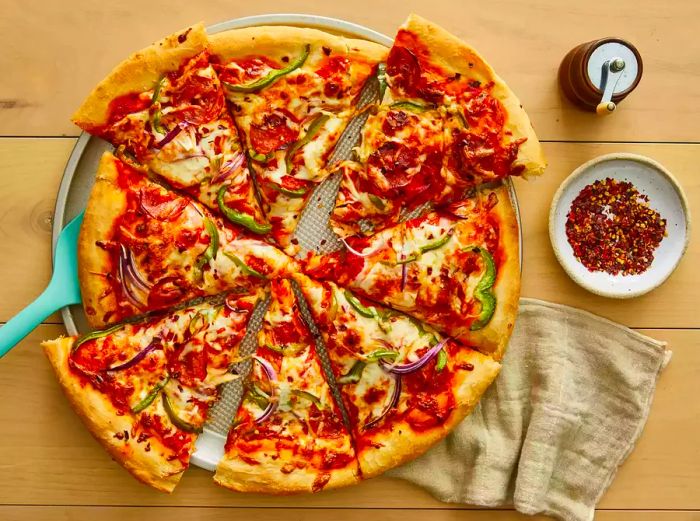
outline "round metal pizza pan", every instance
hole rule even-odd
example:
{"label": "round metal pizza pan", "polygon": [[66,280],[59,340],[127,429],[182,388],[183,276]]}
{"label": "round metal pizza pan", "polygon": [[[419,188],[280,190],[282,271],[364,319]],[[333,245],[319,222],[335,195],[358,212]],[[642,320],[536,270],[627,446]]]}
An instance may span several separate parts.
{"label": "round metal pizza pan", "polygon": [[[111,150],[111,145],[103,140],[82,132],[67,162],[58,192],[54,214],[52,236],[52,248],[55,249],[59,234],[66,224],[84,209],[91,192],[100,158],[104,151]],[[315,28],[336,34],[368,40],[389,47],[393,44],[392,38],[358,24],[323,16],[296,14],[272,14],[247,17],[227,21],[208,26],[207,31],[211,34],[233,29],[265,25],[286,25]],[[191,459],[192,464],[213,471],[223,453],[224,434],[205,427],[204,433],[198,439],[195,452]],[[81,305],[73,305],[62,309],[61,314],[68,334],[74,335],[90,331]],[[520,261],[522,267],[522,235],[520,214],[515,189],[511,179],[506,181],[519,225]]]}

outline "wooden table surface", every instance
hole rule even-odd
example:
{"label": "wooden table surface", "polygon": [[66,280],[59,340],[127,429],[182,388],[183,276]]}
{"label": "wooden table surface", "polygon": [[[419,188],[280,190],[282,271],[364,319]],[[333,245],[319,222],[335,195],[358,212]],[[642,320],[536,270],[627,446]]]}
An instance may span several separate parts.
{"label": "wooden table surface", "polygon": [[[568,279],[554,258],[547,235],[547,214],[554,190],[576,166],[598,155],[613,152],[632,152],[650,156],[668,167],[684,186],[693,212],[700,212],[700,7],[698,0],[616,0],[578,2],[557,0],[492,0],[292,1],[278,0],[186,2],[155,0],[95,1],[3,0],[0,23],[0,323],[7,320],[37,295],[49,280],[51,216],[63,169],[79,132],[67,119],[93,85],[129,53],[198,19],[210,23],[248,15],[281,12],[303,12],[343,18],[391,35],[411,10],[424,15],[475,45],[519,95],[543,143],[550,165],[544,177],[531,182],[517,181],[525,243],[523,294],[584,308],[668,342],[675,355],[660,379],[650,418],[638,445],[599,504],[598,519],[603,521],[700,520],[700,260],[700,243],[694,240],[678,269],[661,288],[631,302],[608,300],[585,292]],[[66,402],[37,343],[65,332],[58,315],[53,315],[0,363],[0,520],[23,520],[147,518],[152,521],[227,518],[337,520],[379,519],[509,521],[526,518],[508,509],[492,511],[439,503],[422,490],[397,480],[378,478],[348,489],[301,497],[277,498],[231,493],[213,485],[210,473],[190,468],[173,496],[163,495],[137,483],[95,443]],[[602,118],[576,110],[557,90],[556,70],[563,55],[578,43],[610,35],[629,39],[638,46],[644,60],[644,75],[638,88],[611,117]]]}

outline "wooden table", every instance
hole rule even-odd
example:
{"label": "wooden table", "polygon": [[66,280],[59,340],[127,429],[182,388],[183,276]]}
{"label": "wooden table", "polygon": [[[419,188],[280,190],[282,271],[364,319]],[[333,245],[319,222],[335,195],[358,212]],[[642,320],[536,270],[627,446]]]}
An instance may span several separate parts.
{"label": "wooden table", "polygon": [[[700,520],[700,276],[700,242],[692,241],[683,262],[664,286],[646,296],[630,301],[607,300],[585,292],[568,279],[554,258],[547,235],[547,215],[551,198],[559,183],[580,163],[606,152],[633,152],[650,156],[667,166],[684,185],[693,212],[700,211],[700,44],[697,37],[700,3],[694,0],[647,1],[477,0],[308,1],[258,0],[249,3],[220,0],[205,2],[163,0],[100,2],[91,1],[4,0],[0,22],[0,261],[0,321],[5,321],[38,294],[49,278],[51,217],[58,184],[79,130],[67,119],[90,88],[131,51],[197,20],[211,23],[246,15],[280,12],[305,12],[337,17],[363,24],[390,35],[413,9],[467,40],[483,52],[521,98],[542,140],[550,165],[543,179],[516,183],[523,215],[525,252],[522,294],[585,308],[668,342],[675,356],[661,378],[650,417],[639,444],[600,503],[598,518],[605,521]],[[397,480],[378,478],[348,489],[302,497],[276,498],[231,493],[212,485],[210,473],[192,467],[172,497],[156,492],[135,482],[94,442],[64,398],[37,343],[64,333],[59,315],[53,315],[0,363],[0,520],[79,519],[216,519],[243,516],[261,520],[274,519],[458,519],[509,521],[525,518],[510,510],[489,511],[439,503],[422,490]],[[644,59],[644,76],[638,88],[613,116],[602,119],[572,107],[557,90],[556,70],[561,57],[576,44],[609,35],[626,37],[637,45]]]}

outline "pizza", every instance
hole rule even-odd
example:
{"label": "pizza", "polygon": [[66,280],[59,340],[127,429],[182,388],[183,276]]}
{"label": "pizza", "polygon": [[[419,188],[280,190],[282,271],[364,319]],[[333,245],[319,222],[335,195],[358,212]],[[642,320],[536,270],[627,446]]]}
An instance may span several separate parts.
{"label": "pizza", "polygon": [[533,176],[543,173],[545,163],[540,145],[520,102],[503,81],[475,50],[441,28],[416,15],[411,15],[398,32],[388,56],[382,77],[385,85],[383,98],[364,126],[355,161],[344,162],[340,168],[342,179],[331,221],[332,229],[342,237],[376,232],[399,221],[402,212],[409,212],[426,203],[438,206],[460,200],[464,193],[479,184],[500,180],[512,175]]}
{"label": "pizza", "polygon": [[[302,27],[264,26],[229,30],[211,36],[197,23],[129,56],[101,81],[72,117],[77,125],[114,146],[101,157],[78,241],[78,273],[86,318],[95,331],[45,342],[43,347],[73,408],[109,454],[139,480],[163,491],[173,491],[198,446],[221,453],[213,480],[220,485],[239,492],[278,494],[314,492],[355,484],[419,456],[444,437],[472,410],[497,376],[516,317],[520,289],[519,228],[505,179],[540,175],[545,165],[537,138],[517,98],[476,51],[432,23],[411,14],[390,47]],[[316,235],[327,221],[345,247],[338,251],[302,251],[296,236],[307,228]],[[351,139],[356,143],[351,160],[342,155]]]}
{"label": "pizza", "polygon": [[299,283],[324,340],[336,380],[352,425],[359,465],[363,478],[370,478],[423,453],[469,413],[500,370],[500,364],[491,358],[440,334],[428,326],[404,314],[366,300],[330,282],[318,282],[296,273],[295,280]]}
{"label": "pizza", "polygon": [[430,324],[444,333],[498,359],[502,358],[510,333],[514,326],[520,290],[520,265],[517,222],[507,189],[501,186],[495,189],[479,189],[470,197],[444,211],[433,212],[408,220],[368,237],[353,237],[346,240],[347,247],[343,250],[310,258],[306,264],[306,274],[321,280],[332,280],[368,298],[409,314]]}
{"label": "pizza", "polygon": [[278,249],[242,227],[234,227],[196,201],[176,193],[153,181],[141,171],[122,161],[109,152],[105,152],[100,162],[94,187],[89,198],[78,244],[79,276],[86,315],[91,326],[100,327],[138,314],[166,308],[202,296],[213,295],[232,290],[246,294],[265,285],[268,279],[291,274],[298,269],[297,263]]}
{"label": "pizza", "polygon": [[241,131],[257,181],[264,210],[272,227],[272,235],[278,244],[292,254],[299,250],[292,237],[302,211],[314,188],[329,175],[325,166],[334,147],[346,126],[355,113],[355,106],[365,82],[375,74],[377,65],[386,58],[386,48],[370,42],[345,38],[312,29],[288,27],[254,27],[237,31],[222,32],[211,37],[216,70],[223,84],[235,119]]}
{"label": "pizza", "polygon": [[219,386],[237,377],[229,368],[240,359],[238,348],[244,336],[249,316],[259,295],[240,296],[229,295],[217,302],[206,302],[170,312],[141,322],[115,326],[79,337],[65,337],[43,343],[44,349],[70,402],[94,436],[120,464],[139,480],[163,491],[172,491],[188,466],[196,438],[201,431],[211,404],[217,399]]}
{"label": "pizza", "polygon": [[184,191],[233,222],[259,234],[265,234],[271,230],[260,209],[236,127],[226,108],[224,92],[211,63],[208,39],[202,24],[197,24],[137,52],[116,67],[92,92],[73,116],[73,121],[81,128],[108,141],[129,153],[140,163],[146,165],[174,187]]}
{"label": "pizza", "polygon": [[246,384],[244,396],[226,443],[225,456],[219,464],[214,480],[219,484],[237,491],[258,492],[276,491],[280,493],[313,492],[356,483],[359,479],[354,446],[325,377],[317,354],[314,339],[303,321],[289,279],[271,282],[271,301],[258,336],[258,348],[254,357],[251,375]]}

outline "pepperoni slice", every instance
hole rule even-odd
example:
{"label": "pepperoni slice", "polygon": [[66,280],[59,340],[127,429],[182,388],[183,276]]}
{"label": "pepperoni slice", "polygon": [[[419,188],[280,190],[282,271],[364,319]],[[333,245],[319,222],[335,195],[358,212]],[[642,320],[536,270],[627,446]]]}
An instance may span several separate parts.
{"label": "pepperoni slice", "polygon": [[182,197],[173,198],[170,194],[166,194],[162,190],[154,189],[142,188],[139,193],[139,203],[140,209],[152,218],[163,221],[172,221],[179,217],[182,212],[189,203]]}
{"label": "pepperoni slice", "polygon": [[208,52],[204,51],[185,63],[179,72],[180,76],[170,77],[173,85],[172,99],[171,103],[177,110],[167,116],[177,114],[179,118],[184,120],[193,125],[199,125],[210,121],[218,117],[224,109],[225,102],[223,92],[217,83],[208,78],[198,74],[201,70],[209,66]]}
{"label": "pepperoni slice", "polygon": [[387,61],[387,74],[392,77],[392,81],[395,87],[402,88],[408,92],[413,92],[420,86],[421,80],[421,68],[417,57],[409,49],[399,46],[394,46],[390,52]]}
{"label": "pepperoni slice", "polygon": [[410,175],[407,170],[417,167],[418,153],[416,147],[409,147],[401,143],[389,141],[382,144],[368,159],[368,165],[381,171],[387,181],[392,189],[399,189],[409,184],[410,180]]}
{"label": "pepperoni slice", "polygon": [[310,183],[307,181],[298,179],[292,176],[286,175],[281,178],[281,185],[284,189],[292,191],[298,191],[303,190],[309,188]]}
{"label": "pepperoni slice", "polygon": [[141,95],[141,93],[134,92],[115,98],[110,102],[108,112],[109,112],[108,125],[110,125],[119,121],[128,115],[136,112],[140,112],[150,106],[150,98]]}
{"label": "pepperoni slice", "polygon": [[250,137],[252,148],[259,154],[267,154],[279,149],[285,145],[296,141],[299,132],[298,125],[296,125],[285,115],[276,112],[264,116],[261,124],[251,124]]}
{"label": "pepperoni slice", "polygon": [[187,386],[195,386],[206,378],[208,357],[206,345],[202,344],[190,348],[183,349],[174,353],[169,363],[169,368],[170,374],[175,375],[178,380],[183,384]]}
{"label": "pepperoni slice", "polygon": [[387,113],[385,120],[382,125],[382,129],[385,135],[392,136],[399,130],[405,127],[409,121],[409,117],[407,113],[403,111],[392,110]]}
{"label": "pepperoni slice", "polygon": [[160,308],[167,307],[176,303],[181,299],[185,292],[185,289],[178,284],[179,280],[175,277],[166,277],[161,280],[151,288],[148,299],[148,306],[155,309]]}

